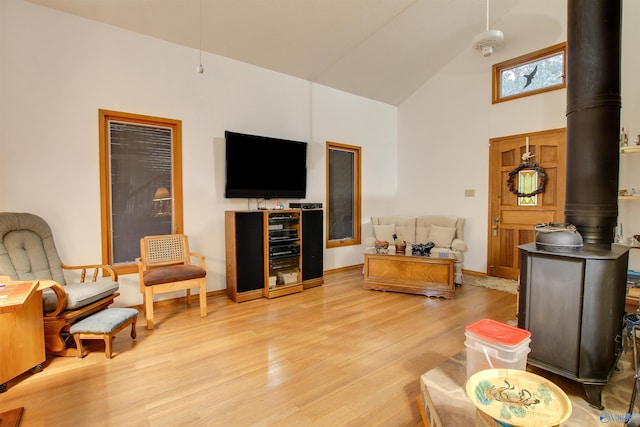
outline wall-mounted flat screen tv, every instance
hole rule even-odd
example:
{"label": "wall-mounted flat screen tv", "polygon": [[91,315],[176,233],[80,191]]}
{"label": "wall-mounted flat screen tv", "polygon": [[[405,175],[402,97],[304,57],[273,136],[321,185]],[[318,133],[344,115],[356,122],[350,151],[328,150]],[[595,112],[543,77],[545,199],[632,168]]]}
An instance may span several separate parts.
{"label": "wall-mounted flat screen tv", "polygon": [[306,197],[306,184],[307,170],[306,165],[307,143],[303,142],[238,133],[226,130],[225,134],[226,146],[226,172],[225,197],[230,198],[299,199]]}

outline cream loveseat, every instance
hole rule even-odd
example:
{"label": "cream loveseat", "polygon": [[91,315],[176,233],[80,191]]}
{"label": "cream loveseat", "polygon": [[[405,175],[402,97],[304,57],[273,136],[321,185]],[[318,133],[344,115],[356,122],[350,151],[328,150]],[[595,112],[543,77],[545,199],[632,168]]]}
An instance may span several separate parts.
{"label": "cream loveseat", "polygon": [[464,241],[464,218],[435,215],[414,217],[414,216],[390,215],[386,216],[372,216],[371,220],[374,236],[365,241],[365,253],[375,252],[375,240],[385,241],[389,242],[391,251],[395,251],[393,235],[395,234],[398,240],[403,240],[407,241],[406,253],[410,255],[412,244],[433,242],[436,246],[431,249],[431,255],[436,257],[443,253],[451,254],[456,259],[455,263],[454,282],[458,284],[463,284],[463,277],[462,273],[464,257],[464,253],[467,249],[467,245]]}

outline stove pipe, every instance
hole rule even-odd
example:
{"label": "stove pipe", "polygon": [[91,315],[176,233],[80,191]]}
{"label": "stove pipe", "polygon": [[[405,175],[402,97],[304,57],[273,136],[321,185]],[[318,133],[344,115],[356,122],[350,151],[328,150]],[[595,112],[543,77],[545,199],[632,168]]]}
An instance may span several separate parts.
{"label": "stove pipe", "polygon": [[567,114],[567,157],[565,221],[576,226],[586,243],[610,246],[613,242],[618,213],[618,200],[619,146],[621,95],[620,82],[621,33],[621,0],[568,0],[567,51]]}

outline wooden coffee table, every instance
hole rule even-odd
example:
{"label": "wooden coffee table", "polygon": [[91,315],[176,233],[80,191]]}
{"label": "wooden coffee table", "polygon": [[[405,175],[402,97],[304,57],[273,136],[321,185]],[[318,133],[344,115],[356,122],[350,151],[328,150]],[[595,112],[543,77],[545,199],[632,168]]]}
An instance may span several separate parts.
{"label": "wooden coffee table", "polygon": [[455,297],[454,271],[454,257],[444,258],[433,256],[423,256],[407,254],[364,254],[364,278],[363,287],[367,289],[399,292],[446,298],[451,299]]}

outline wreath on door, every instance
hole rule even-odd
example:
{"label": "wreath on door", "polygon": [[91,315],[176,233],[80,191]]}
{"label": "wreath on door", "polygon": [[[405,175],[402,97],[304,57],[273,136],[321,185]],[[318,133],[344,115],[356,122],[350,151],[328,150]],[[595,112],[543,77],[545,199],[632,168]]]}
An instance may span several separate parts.
{"label": "wreath on door", "polygon": [[[516,168],[509,172],[509,176],[507,180],[507,185],[510,192],[520,197],[532,197],[536,195],[544,192],[546,181],[546,175],[543,168],[537,164],[532,162],[523,162]],[[520,171],[530,169],[536,171],[538,175],[538,185],[536,189],[531,192],[527,193],[522,193],[515,187],[514,182],[514,177],[517,176]]]}

